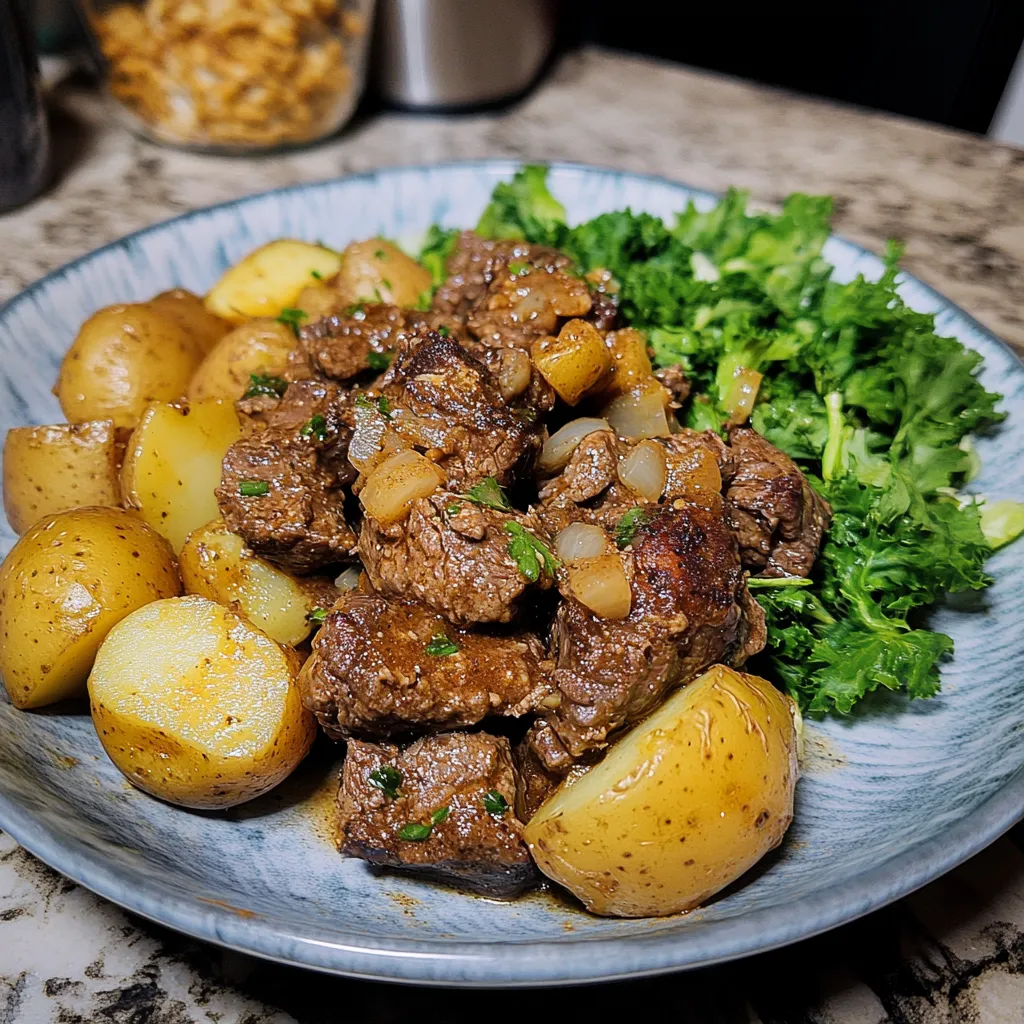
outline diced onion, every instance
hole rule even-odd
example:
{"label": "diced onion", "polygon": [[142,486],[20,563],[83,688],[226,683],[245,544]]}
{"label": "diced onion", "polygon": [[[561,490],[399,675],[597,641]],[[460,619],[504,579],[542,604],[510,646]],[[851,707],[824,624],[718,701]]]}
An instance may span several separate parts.
{"label": "diced onion", "polygon": [[667,477],[667,466],[665,449],[654,441],[646,440],[638,444],[618,463],[618,474],[620,481],[633,491],[650,501],[655,502],[659,500],[665,488]]}
{"label": "diced onion", "polygon": [[529,354],[524,350],[516,348],[506,348],[501,350],[501,357],[497,374],[498,385],[503,399],[508,400],[521,394],[529,387],[531,375],[531,362]]}
{"label": "diced onion", "polygon": [[356,566],[350,566],[341,573],[335,580],[335,586],[340,590],[344,592],[352,591],[358,588],[361,569]]}
{"label": "diced onion", "polygon": [[616,434],[622,437],[640,439],[661,436],[668,436],[670,432],[665,407],[667,392],[660,385],[638,394],[630,393],[619,395],[606,405],[603,411],[605,417]]}
{"label": "diced onion", "polygon": [[593,325],[584,320],[572,319],[563,326],[557,338],[545,337],[536,342],[532,350],[533,361],[544,378],[567,404],[574,405],[589,391],[606,379],[612,365],[612,357],[603,337]]}
{"label": "diced onion", "polygon": [[412,450],[403,450],[387,459],[370,474],[359,496],[362,504],[367,513],[384,526],[402,520],[408,513],[409,507],[416,499],[431,495],[444,481],[444,474],[436,465],[422,455]]}
{"label": "diced onion", "polygon": [[355,429],[348,448],[348,460],[359,473],[369,473],[381,460],[383,439],[388,429],[388,422],[376,409],[365,409],[357,406],[355,410]]}
{"label": "diced onion", "polygon": [[762,377],[762,373],[743,367],[738,367],[734,372],[730,385],[723,402],[723,406],[729,415],[729,423],[734,424],[739,424],[748,420],[755,404]]}
{"label": "diced onion", "polygon": [[609,424],[605,419],[590,417],[582,417],[565,424],[545,441],[538,460],[538,468],[545,473],[553,473],[563,468],[569,460],[573,452],[587,435],[597,431],[610,429]]}
{"label": "diced onion", "polygon": [[631,590],[621,558],[618,554],[609,554],[574,563],[568,569],[570,589],[577,600],[599,617],[609,619],[623,619],[629,615],[631,607]]}
{"label": "diced onion", "polygon": [[574,522],[558,533],[554,542],[555,552],[562,561],[568,563],[605,554],[609,546],[605,532],[599,526]]}

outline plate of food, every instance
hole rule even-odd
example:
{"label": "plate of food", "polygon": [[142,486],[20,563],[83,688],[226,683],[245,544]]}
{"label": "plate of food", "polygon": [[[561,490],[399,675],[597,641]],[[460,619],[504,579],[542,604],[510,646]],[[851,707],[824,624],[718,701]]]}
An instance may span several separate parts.
{"label": "plate of food", "polygon": [[447,985],[546,985],[630,977],[720,962],[812,936],[896,899],[962,862],[1011,826],[1024,810],[1024,630],[1018,602],[1024,566],[1024,369],[1010,349],[936,292],[899,270],[897,245],[880,257],[831,234],[828,198],[793,194],[778,211],[751,212],[741,191],[718,197],[658,178],[581,166],[477,163],[386,170],[266,193],[184,215],[102,248],[49,275],[0,309],[0,423],[6,435],[0,614],[0,827],[56,870],[138,914],[199,938],[291,964],[365,978]]}

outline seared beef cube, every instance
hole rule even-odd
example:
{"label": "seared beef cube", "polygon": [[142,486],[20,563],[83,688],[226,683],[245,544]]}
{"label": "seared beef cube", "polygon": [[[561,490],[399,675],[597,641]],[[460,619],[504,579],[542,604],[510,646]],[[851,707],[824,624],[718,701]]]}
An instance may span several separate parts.
{"label": "seared beef cube", "polygon": [[394,745],[349,741],[339,795],[341,852],[375,864],[404,871],[494,897],[513,897],[537,881],[537,874],[521,835],[522,824],[515,814],[516,778],[508,739],[487,733],[454,733],[438,734],[417,741],[402,752]]}
{"label": "seared beef cube", "polygon": [[813,566],[824,534],[830,521],[831,510],[827,503],[813,490],[800,470],[789,457],[752,429],[735,427],[730,433],[730,460],[725,495],[729,520],[738,537],[743,564],[753,573],[771,577],[787,575],[808,576]]}
{"label": "seared beef cube", "polygon": [[531,737],[528,733],[514,749],[513,754],[517,772],[516,813],[521,821],[528,822],[547,799],[564,780],[564,775],[548,770],[539,759],[531,743]]}
{"label": "seared beef cube", "polygon": [[633,600],[629,616],[622,620],[600,619],[568,593],[559,608],[553,630],[552,647],[556,662],[554,678],[562,703],[536,724],[531,741],[544,766],[562,772],[587,753],[605,746],[610,734],[645,717],[676,687],[698,675],[708,665],[719,662],[739,667],[766,642],[763,611],[748,594],[735,538],[717,510],[680,501],[658,511],[638,531],[625,556]]}
{"label": "seared beef cube", "polygon": [[590,310],[582,317],[593,324],[600,331],[611,331],[618,325],[618,304],[611,294],[601,291],[591,291],[591,298],[592,302]]}
{"label": "seared beef cube", "polygon": [[471,503],[458,493],[440,492],[413,502],[406,520],[385,527],[367,515],[362,524],[359,549],[368,578],[376,590],[386,595],[422,602],[456,624],[508,622],[515,616],[517,603],[530,588],[547,589],[552,583],[550,574],[541,563],[537,577],[531,581],[510,549],[514,540],[528,534],[546,546],[547,538],[539,521],[530,513],[505,512]]}
{"label": "seared beef cube", "polygon": [[681,407],[691,393],[691,384],[682,366],[678,364],[674,364],[655,371],[655,375],[660,382],[671,394],[673,403],[676,408]]}
{"label": "seared beef cube", "polygon": [[395,305],[371,303],[356,305],[344,313],[329,316],[303,326],[300,331],[300,346],[314,370],[330,378],[343,381],[348,380],[370,369],[383,370],[399,340],[417,323],[415,316]]}
{"label": "seared beef cube", "polygon": [[358,539],[344,519],[342,508],[344,479],[334,467],[348,468],[346,460],[332,457],[329,439],[319,440],[320,423],[308,437],[301,428],[269,427],[236,441],[224,456],[221,485],[215,491],[224,522],[256,553],[297,574],[307,574],[336,563],[354,551]]}
{"label": "seared beef cube", "polygon": [[536,427],[519,419],[503,399],[497,383],[489,371],[452,337],[425,330],[404,342],[378,388],[389,412],[389,428],[415,447],[427,451],[445,472],[450,484],[467,487],[489,475],[504,484],[510,481],[517,467],[528,465],[541,443]]}
{"label": "seared beef cube", "polygon": [[313,653],[300,674],[304,702],[316,715],[327,735],[337,740],[354,736],[387,737],[415,732],[469,727],[492,715],[518,716],[536,709],[551,690],[548,678],[552,667],[538,638],[529,632],[473,632],[450,625],[442,616],[423,606],[352,591],[336,604],[313,641]]}

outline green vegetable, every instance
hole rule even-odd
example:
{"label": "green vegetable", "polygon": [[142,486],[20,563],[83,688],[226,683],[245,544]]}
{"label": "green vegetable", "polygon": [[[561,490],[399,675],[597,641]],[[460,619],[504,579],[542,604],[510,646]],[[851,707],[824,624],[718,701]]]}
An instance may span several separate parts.
{"label": "green vegetable", "polygon": [[391,359],[391,355],[387,353],[371,350],[367,356],[367,363],[369,368],[376,371],[384,371],[389,367]]}
{"label": "green vegetable", "polygon": [[301,320],[308,319],[308,314],[301,309],[289,307],[285,307],[275,319],[278,322],[290,327],[294,334],[298,337]]}
{"label": "green vegetable", "polygon": [[388,798],[393,800],[397,798],[399,788],[403,778],[402,773],[392,765],[382,765],[381,767],[373,770],[368,776],[370,784],[382,791]]}
{"label": "green vegetable", "polygon": [[632,543],[640,527],[650,519],[650,511],[643,506],[634,506],[623,515],[616,526],[615,541],[618,548],[623,549]]}
{"label": "green vegetable", "polygon": [[277,376],[268,376],[255,373],[251,373],[248,387],[243,396],[245,398],[251,398],[263,396],[282,397],[288,386],[288,382]]}
{"label": "green vegetable", "polygon": [[449,807],[444,807],[436,810],[431,814],[430,821],[433,826],[439,825],[449,817],[450,809]]}
{"label": "green vegetable", "polygon": [[347,307],[343,314],[347,317],[351,317],[361,319],[365,318],[365,302],[358,302]]}
{"label": "green vegetable", "polygon": [[450,502],[445,506],[445,510],[448,515],[458,515],[461,510],[461,505],[455,502]]}
{"label": "green vegetable", "polygon": [[495,187],[491,201],[484,211],[476,227],[477,233],[487,238],[522,238],[542,244],[557,247],[564,241],[566,233],[565,210],[561,203],[552,196],[546,185],[547,167],[542,165],[527,165],[517,171],[510,183],[501,183]]}
{"label": "green vegetable", "polygon": [[506,800],[502,794],[495,790],[490,790],[483,796],[482,801],[485,810],[490,814],[496,817],[501,817],[508,811],[509,806]]}
{"label": "green vegetable", "polygon": [[459,645],[442,632],[438,632],[433,635],[430,641],[426,645],[425,650],[428,655],[436,657],[442,657],[457,654],[460,650]]}
{"label": "green vegetable", "polygon": [[316,607],[308,613],[307,618],[310,622],[316,625],[322,625],[325,620],[328,613],[328,609],[321,607]]}
{"label": "green vegetable", "polygon": [[268,481],[258,480],[246,480],[239,483],[239,492],[242,497],[255,497],[264,496],[269,493],[270,488]]}
{"label": "green vegetable", "polygon": [[503,489],[494,477],[486,477],[460,496],[469,502],[501,511],[511,511],[512,507]]}
{"label": "green vegetable", "polygon": [[417,842],[426,840],[431,834],[433,826],[410,822],[404,825],[398,830],[397,835],[400,840]]}
{"label": "green vegetable", "polygon": [[515,522],[508,522],[503,525],[505,530],[511,537],[507,550],[510,556],[515,562],[520,573],[530,582],[536,582],[543,571],[553,575],[560,563],[548,547],[520,524]]}
{"label": "green vegetable", "polygon": [[377,249],[374,254],[374,258],[378,260],[383,261],[387,259],[387,253],[381,249]]}
{"label": "green vegetable", "polygon": [[314,414],[300,429],[300,435],[304,437],[312,437],[321,442],[326,441],[329,436],[328,426],[325,417],[320,414]]}
{"label": "green vegetable", "polygon": [[362,392],[356,395],[355,404],[358,408],[369,410],[375,409],[378,412],[386,419],[391,419],[393,412],[389,400],[384,396],[380,396],[373,401],[366,394]]}
{"label": "green vegetable", "polygon": [[748,588],[754,590],[759,589],[789,587],[808,587],[813,585],[813,581],[807,578],[788,576],[786,577],[750,577],[747,582]]}
{"label": "green vegetable", "polygon": [[515,277],[524,276],[528,274],[532,268],[529,264],[523,261],[513,261],[508,264],[508,271]]}
{"label": "green vegetable", "polygon": [[437,328],[437,332],[440,336],[445,337],[450,337],[450,330],[447,326],[442,324]]}
{"label": "green vegetable", "polygon": [[434,291],[447,278],[447,262],[457,242],[460,233],[458,229],[443,229],[433,224],[428,231],[418,257],[420,264],[431,273]]}
{"label": "green vegetable", "polygon": [[312,277],[318,281],[322,281],[323,277],[322,273],[315,269],[310,271]]}

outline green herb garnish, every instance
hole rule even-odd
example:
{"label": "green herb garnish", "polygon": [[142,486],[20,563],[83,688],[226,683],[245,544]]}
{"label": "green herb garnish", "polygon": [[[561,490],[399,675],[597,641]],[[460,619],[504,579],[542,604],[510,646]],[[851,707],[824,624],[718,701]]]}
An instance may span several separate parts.
{"label": "green herb garnish", "polygon": [[387,397],[382,395],[378,398],[376,403],[378,411],[386,419],[391,419],[393,415],[393,410]]}
{"label": "green herb garnish", "polygon": [[381,283],[387,290],[392,291],[393,287],[391,281],[382,277]]}
{"label": "green herb garnish", "polygon": [[390,366],[391,356],[387,353],[371,350],[367,356],[367,363],[369,368],[378,371],[384,371]]}
{"label": "green herb garnish", "polygon": [[450,336],[450,330],[447,326],[442,324],[437,328],[437,332],[440,336],[445,338]]}
{"label": "green herb garnish", "polygon": [[451,502],[446,505],[445,510],[447,514],[451,516],[458,515],[461,511],[462,506],[456,502]]}
{"label": "green herb garnish", "polygon": [[328,613],[328,609],[321,607],[315,607],[308,613],[307,618],[310,623],[317,625],[322,625],[324,622]]}
{"label": "green herb garnish", "polygon": [[264,396],[282,397],[287,389],[289,383],[279,376],[273,376],[251,373],[248,387],[243,396],[246,399]]}
{"label": "green herb garnish", "polygon": [[326,420],[324,416],[320,414],[314,414],[300,430],[300,435],[304,437],[312,437],[321,442],[325,441],[329,438],[329,433]]}
{"label": "green herb garnish", "polygon": [[752,577],[747,580],[748,589],[761,589],[795,587],[809,587],[813,585],[813,581],[807,578],[792,576],[784,577]]}
{"label": "green herb garnish", "polygon": [[485,810],[493,816],[500,817],[504,815],[510,807],[502,794],[496,790],[491,790],[484,795],[482,801]]}
{"label": "green herb garnish", "polygon": [[377,304],[383,304],[384,300],[380,291],[376,286],[373,291],[373,295],[374,299]]}
{"label": "green herb garnish", "polygon": [[361,319],[365,317],[365,303],[361,302],[357,302],[347,307],[344,312],[344,316]]}
{"label": "green herb garnish", "polygon": [[433,812],[430,819],[432,825],[435,826],[440,824],[448,818],[450,813],[450,808],[446,806],[438,809]]}
{"label": "green herb garnish", "polygon": [[399,787],[403,778],[402,773],[392,765],[383,765],[369,773],[369,780],[370,784],[382,791],[391,800],[397,799]]}
{"label": "green herb garnish", "polygon": [[300,325],[300,321],[308,318],[308,314],[301,309],[289,307],[285,307],[275,319],[279,322],[289,327],[298,338]]}
{"label": "green herb garnish", "polygon": [[537,414],[536,410],[530,407],[523,406],[517,407],[512,410],[515,417],[525,423],[534,423],[537,418]]}
{"label": "green herb garnish", "polygon": [[432,306],[433,294],[431,289],[427,289],[420,293],[415,304],[415,308],[420,311],[426,311],[430,310]]}
{"label": "green herb garnish", "polygon": [[417,842],[426,840],[431,834],[432,830],[432,826],[411,822],[404,825],[397,831],[397,835],[400,840]]}
{"label": "green herb garnish", "polygon": [[632,543],[640,527],[646,523],[650,516],[650,511],[642,506],[634,506],[623,515],[616,526],[615,541],[618,548],[622,549]]}
{"label": "green herb garnish", "polygon": [[529,264],[523,261],[513,261],[508,264],[508,271],[515,277],[523,276],[529,273],[532,268]]}
{"label": "green herb garnish", "polygon": [[355,397],[355,405],[359,408],[369,410],[375,410],[386,419],[390,419],[393,414],[390,403],[385,396],[380,396],[375,400],[371,400],[365,393],[361,392]]}
{"label": "green herb garnish", "polygon": [[258,480],[246,480],[239,483],[239,492],[242,497],[255,497],[264,496],[269,493],[270,487],[268,481]]}
{"label": "green herb garnish", "polygon": [[513,510],[504,491],[495,478],[489,476],[480,481],[460,496],[471,503],[505,512]]}
{"label": "green herb garnish", "polygon": [[323,276],[318,270],[314,269],[310,272],[313,278],[319,281],[323,281]]}
{"label": "green herb garnish", "polygon": [[430,641],[426,645],[425,650],[427,654],[436,657],[441,657],[453,655],[460,651],[459,645],[442,632],[438,632],[433,635]]}
{"label": "green herb garnish", "polygon": [[517,522],[505,522],[504,529],[512,537],[506,551],[515,562],[520,573],[530,582],[537,582],[543,570],[553,575],[560,563],[548,547],[534,535]]}
{"label": "green herb garnish", "polygon": [[378,260],[382,261],[387,259],[387,253],[382,249],[377,249],[374,254],[374,258]]}

